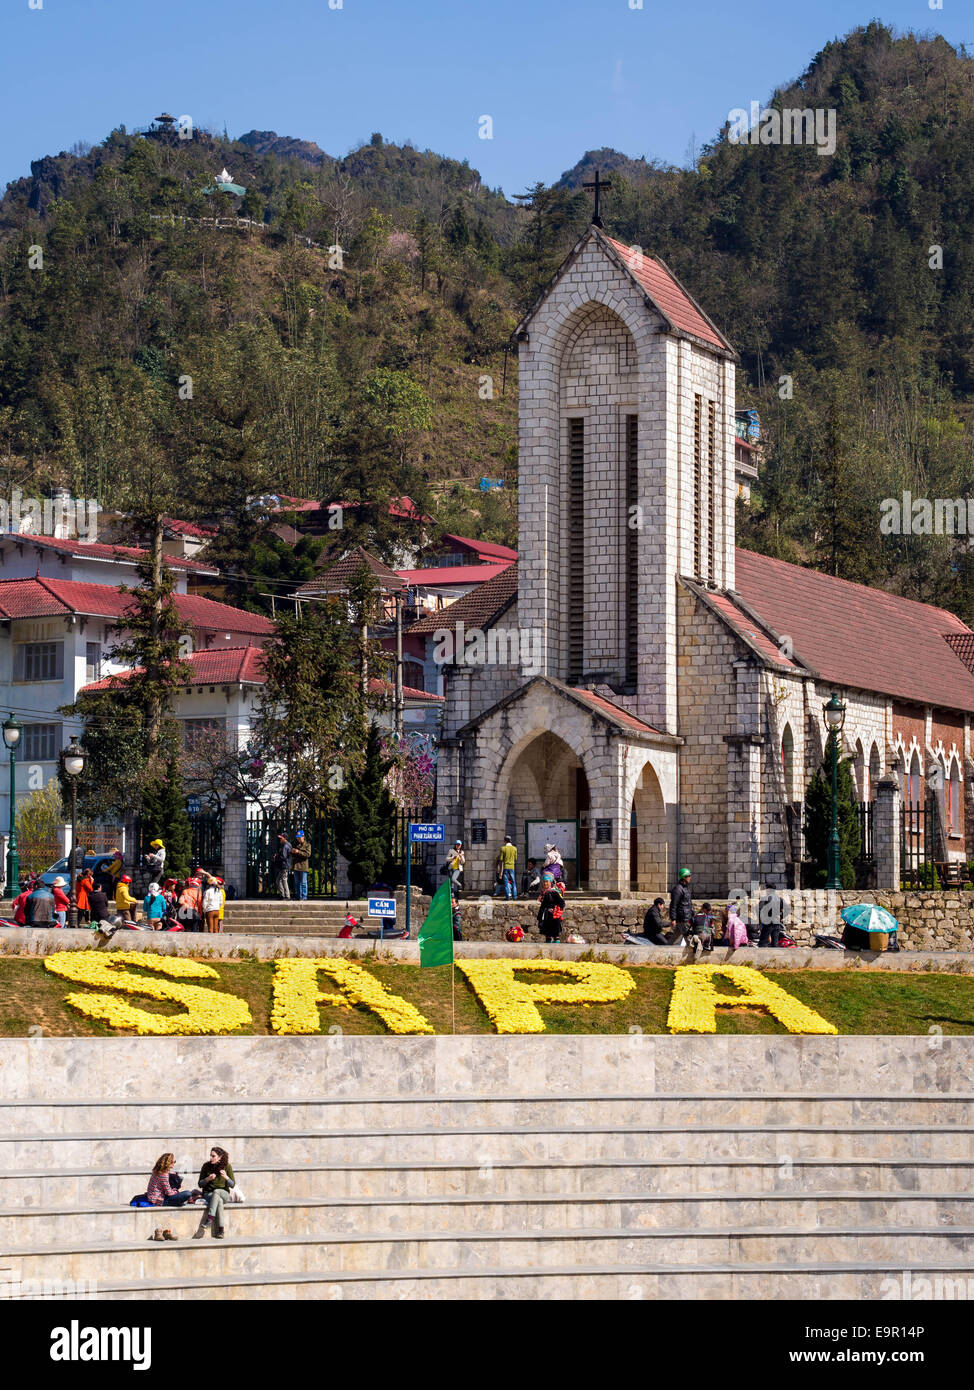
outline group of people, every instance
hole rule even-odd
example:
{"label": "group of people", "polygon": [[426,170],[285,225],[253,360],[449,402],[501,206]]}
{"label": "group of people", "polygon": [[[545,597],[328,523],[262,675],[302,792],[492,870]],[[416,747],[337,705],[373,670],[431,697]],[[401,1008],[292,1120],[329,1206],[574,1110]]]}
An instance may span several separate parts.
{"label": "group of people", "polygon": [[668,910],[665,916],[666,900],[661,896],[656,898],[645,914],[642,933],[624,933],[624,939],[631,944],[684,945],[691,949],[695,960],[702,954],[712,952],[716,944],[734,948],[755,945],[795,944],[782,931],[783,914],[780,903],[773,903],[770,895],[759,903],[760,926],[749,931],[747,922],[741,917],[737,899],[729,901],[723,909],[715,909],[710,902],[703,902],[699,908],[695,908],[692,895],[692,873],[683,867],[671,892]]}
{"label": "group of people", "polygon": [[310,860],[310,847],[303,831],[297,831],[293,845],[288,840],[286,835],[282,833],[278,835],[278,846],[272,858],[271,867],[276,890],[282,899],[289,899],[292,897],[290,879],[294,879],[294,897],[298,900],[306,900],[308,896],[308,883]]}
{"label": "group of people", "polygon": [[[233,1197],[236,1181],[228,1152],[222,1147],[214,1146],[200,1170],[197,1186],[190,1190],[182,1190],[182,1176],[176,1172],[176,1156],[170,1152],[162,1154],[153,1167],[146,1192],[132,1199],[132,1206],[177,1207],[201,1201],[206,1205],[193,1238],[200,1239],[211,1228],[214,1238],[224,1238],[226,1226],[226,1205]],[[170,1227],[156,1227],[150,1239],[157,1241],[177,1239]]]}
{"label": "group of people", "polygon": [[[78,925],[90,925],[106,940],[120,928],[147,930],[179,930],[220,932],[227,892],[223,879],[198,869],[186,879],[162,878],[167,853],[162,840],[153,840],[150,853],[143,857],[143,868],[155,876],[141,901],[132,891],[132,876],[124,871],[123,853],[115,848],[93,868],[85,868],[74,878]],[[58,874],[49,888],[38,875],[30,875],[12,906],[14,926],[66,927],[71,904],[66,879]],[[139,921],[140,907],[145,921]]]}
{"label": "group of people", "polygon": [[[520,895],[529,897],[539,895],[544,873],[550,874],[553,881],[564,887],[565,867],[561,851],[554,844],[546,844],[544,860],[540,868],[536,859],[528,859],[526,868],[521,877]],[[493,896],[503,895],[507,900],[516,900],[519,896],[516,872],[518,851],[510,836],[506,836],[499,851],[495,867],[496,875]]]}

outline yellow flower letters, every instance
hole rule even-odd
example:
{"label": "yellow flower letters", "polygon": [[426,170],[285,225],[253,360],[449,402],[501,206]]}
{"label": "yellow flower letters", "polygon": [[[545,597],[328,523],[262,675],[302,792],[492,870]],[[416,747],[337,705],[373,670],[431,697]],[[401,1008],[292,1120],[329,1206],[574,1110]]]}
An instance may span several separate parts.
{"label": "yellow flower letters", "polygon": [[[630,973],[616,966],[598,962],[541,959],[527,960],[486,958],[482,959],[464,958],[456,960],[456,967],[464,974],[494,1025],[496,1033],[543,1033],[546,1026],[535,1004],[579,1004],[610,1003],[625,999],[635,986]],[[574,983],[566,983],[549,978],[530,983],[517,980],[514,973],[528,972],[545,976],[572,976]]]}
{"label": "yellow flower letters", "polygon": [[[749,966],[697,964],[676,968],[667,1023],[670,1033],[716,1033],[716,1008],[725,1007],[765,1009],[792,1034],[837,1034],[837,1028],[771,980]],[[717,993],[716,976],[722,977],[742,991],[738,996]]]}
{"label": "yellow flower letters", "polygon": [[[311,958],[281,959],[274,961],[272,1029],[277,1034],[316,1034],[320,1032],[319,1005],[326,1004],[363,1005],[380,1018],[393,1034],[434,1033],[433,1028],[414,1005],[389,991],[360,965],[347,958]],[[318,972],[326,974],[340,986],[342,996],[319,993]]]}
{"label": "yellow flower letters", "polygon": [[140,1009],[114,995],[91,993],[70,993],[64,1002],[89,1018],[101,1019],[116,1028],[131,1029],[143,1035],[174,1035],[225,1034],[249,1025],[253,1020],[247,1002],[235,995],[167,979],[158,980],[125,971],[124,966],[137,966],[169,977],[220,979],[216,969],[189,958],[138,952],[117,952],[102,954],[89,951],[61,951],[44,958],[44,968],[52,973],[84,985],[101,986],[162,1001],[171,1001],[183,1005],[186,1012],[159,1014]]}

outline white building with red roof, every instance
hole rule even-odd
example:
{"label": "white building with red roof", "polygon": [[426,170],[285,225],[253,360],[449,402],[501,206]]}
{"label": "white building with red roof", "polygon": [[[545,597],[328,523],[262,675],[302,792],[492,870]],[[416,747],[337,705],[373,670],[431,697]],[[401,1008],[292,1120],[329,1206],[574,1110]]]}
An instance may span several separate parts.
{"label": "white building with red roof", "polygon": [[[16,771],[18,796],[42,786],[57,775],[57,755],[79,728],[59,712],[74,702],[81,689],[125,669],[113,659],[112,650],[120,640],[131,598],[117,587],[120,581],[135,586],[138,577],[116,562],[105,562],[86,545],[81,563],[90,564],[101,582],[64,578],[38,571],[23,577],[0,577],[0,701],[5,712],[13,712],[24,726]],[[273,624],[265,617],[177,590],[173,602],[192,631],[185,641],[186,654],[197,660],[226,663],[230,650],[259,648],[273,632]],[[8,781],[4,779],[0,792],[0,826],[9,822]],[[180,706],[175,711],[178,717],[194,717]],[[49,538],[44,538],[44,556],[48,555]],[[24,537],[4,537],[5,544]],[[212,679],[207,685],[225,684]],[[216,707],[206,715],[221,713]]]}
{"label": "white building with red roof", "polygon": [[466,843],[468,888],[488,889],[498,848],[509,833],[525,859],[550,838],[562,847],[570,882],[604,893],[665,892],[683,864],[693,870],[695,892],[715,896],[753,885],[793,886],[801,873],[801,802],[825,748],[823,706],[834,691],[845,701],[844,751],[853,759],[858,799],[882,809],[882,887],[900,887],[899,851],[917,849],[898,829],[904,807],[927,806],[927,787],[936,788],[924,828],[924,857],[951,871],[974,854],[965,791],[972,783],[971,720],[974,715],[974,635],[954,614],[735,548],[735,497],[754,475],[754,451],[741,451],[735,421],[735,352],[729,342],[663,262],[592,227],[578,242],[518,328],[520,397],[519,561],[410,630],[430,645],[446,691],[438,767],[438,819]]}

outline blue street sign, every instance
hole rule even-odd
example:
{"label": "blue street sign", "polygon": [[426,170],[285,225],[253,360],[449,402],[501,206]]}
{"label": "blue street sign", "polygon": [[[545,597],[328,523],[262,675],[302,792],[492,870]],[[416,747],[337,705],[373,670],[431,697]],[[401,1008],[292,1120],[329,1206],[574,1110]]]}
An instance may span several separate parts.
{"label": "blue street sign", "polygon": [[396,902],[394,898],[369,897],[367,913],[368,917],[395,918],[396,914]]}
{"label": "blue street sign", "polygon": [[187,813],[192,816],[200,814],[201,808],[201,802],[199,796],[191,795],[186,800]]}
{"label": "blue street sign", "polygon": [[418,842],[429,843],[442,842],[445,838],[445,824],[429,823],[409,823],[409,838],[411,842]]}

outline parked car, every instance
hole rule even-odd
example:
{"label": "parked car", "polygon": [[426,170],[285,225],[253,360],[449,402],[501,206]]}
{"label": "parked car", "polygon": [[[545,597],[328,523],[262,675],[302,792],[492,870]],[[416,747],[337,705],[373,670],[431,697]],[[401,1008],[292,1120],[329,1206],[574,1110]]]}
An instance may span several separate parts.
{"label": "parked car", "polygon": [[[69,869],[69,858],[65,856],[59,860],[39,877],[49,888],[53,883],[54,879],[59,876],[65,877],[68,881],[70,888]],[[99,867],[112,861],[112,855],[104,854],[86,854],[84,858],[84,869],[90,869],[96,877]]]}

